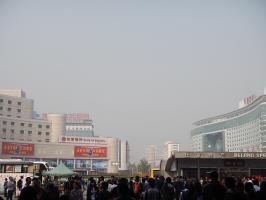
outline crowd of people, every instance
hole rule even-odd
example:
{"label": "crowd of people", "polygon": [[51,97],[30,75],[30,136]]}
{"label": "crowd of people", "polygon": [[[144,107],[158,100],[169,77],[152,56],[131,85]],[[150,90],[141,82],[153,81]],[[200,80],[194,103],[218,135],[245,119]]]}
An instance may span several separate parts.
{"label": "crowd of people", "polygon": [[96,179],[90,178],[86,181],[80,176],[71,177],[66,181],[64,182],[62,192],[59,186],[59,181],[56,177],[52,180],[46,179],[43,185],[41,185],[40,179],[27,177],[24,185],[22,176],[15,184],[12,177],[5,181],[4,186],[6,199],[11,200],[14,195],[15,191],[19,191],[17,195],[19,200],[266,200],[266,181],[262,179],[260,180],[253,178],[243,178],[227,177],[218,182],[218,172],[212,172],[209,179],[207,180],[191,178],[177,177],[173,178],[160,176],[155,178],[144,177],[140,178],[139,176],[128,178],[122,178],[118,179],[113,176],[111,178],[107,179],[102,176]]}

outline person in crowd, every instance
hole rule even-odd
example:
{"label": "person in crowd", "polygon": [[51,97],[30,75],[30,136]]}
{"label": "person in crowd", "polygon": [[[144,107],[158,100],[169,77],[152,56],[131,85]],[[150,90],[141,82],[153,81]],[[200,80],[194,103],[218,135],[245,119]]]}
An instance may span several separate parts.
{"label": "person in crowd", "polygon": [[247,199],[250,200],[255,200],[255,192],[254,187],[252,182],[249,181],[245,183],[244,186],[245,193],[247,194]]}
{"label": "person in crowd", "polygon": [[211,182],[204,187],[203,190],[203,199],[206,200],[214,200],[212,199],[219,200],[224,200],[225,196],[225,192],[226,192],[225,188],[218,180],[218,173],[215,171],[214,171],[210,173]]}
{"label": "person in crowd", "polygon": [[235,199],[238,200],[247,200],[247,196],[245,192],[244,191],[244,184],[240,178],[238,178],[236,182],[236,187],[235,189],[236,195]]}
{"label": "person in crowd", "polygon": [[5,178],[3,186],[4,190],[4,197],[7,197],[7,186],[8,180],[9,179]]}
{"label": "person in crowd", "polygon": [[255,179],[251,182],[253,182],[255,192],[258,192],[260,190],[259,183],[258,179]]}
{"label": "person in crowd", "polygon": [[25,183],[24,187],[29,187],[31,185],[31,181],[32,181],[31,177],[27,177],[25,181]]}
{"label": "person in crowd", "polygon": [[16,196],[19,197],[22,189],[23,187],[23,181],[24,177],[22,176],[20,176],[20,178],[17,182],[17,192]]}
{"label": "person in crowd", "polygon": [[256,195],[256,200],[265,200],[266,198],[266,181],[265,180],[261,182],[260,185],[260,191],[256,192],[255,197]]}
{"label": "person in crowd", "polygon": [[9,181],[7,183],[7,200],[12,200],[13,198],[14,191],[16,190],[16,185],[14,180],[13,177],[9,177]]}
{"label": "person in crowd", "polygon": [[64,195],[69,197],[71,190],[73,189],[72,184],[72,179],[70,176],[66,182],[64,182],[64,187],[63,185],[64,189]]}
{"label": "person in crowd", "polygon": [[58,187],[55,187],[57,186],[53,184],[55,183],[48,183],[46,186],[45,191],[47,195],[47,198],[50,200],[58,200],[59,198],[59,192]]}
{"label": "person in crowd", "polygon": [[55,187],[59,188],[60,182],[59,184],[59,180],[57,176],[54,176],[54,178],[53,183]]}
{"label": "person in crowd", "polygon": [[123,181],[120,181],[117,187],[119,196],[114,200],[135,200],[130,194],[128,186],[128,184]]}
{"label": "person in crowd", "polygon": [[36,192],[37,196],[37,200],[45,200],[47,199],[47,195],[45,191],[41,186],[40,180],[38,178],[34,177],[32,180],[32,186],[33,188]]}
{"label": "person in crowd", "polygon": [[113,189],[117,187],[117,183],[114,177],[111,177],[111,178],[108,183],[108,191],[111,192],[112,192]]}
{"label": "person in crowd", "polygon": [[236,182],[234,178],[232,177],[227,177],[225,180],[226,193],[225,194],[225,200],[234,200],[238,197],[235,196],[237,196],[236,187]]}
{"label": "person in crowd", "polygon": [[37,200],[37,195],[36,191],[33,187],[29,185],[29,186],[24,187],[21,191],[21,193],[18,200]]}
{"label": "person in crowd", "polygon": [[162,187],[160,193],[161,191],[161,196],[163,200],[173,200],[176,195],[175,194],[175,189],[172,183],[172,181],[170,177],[167,177],[165,180],[165,182]]}
{"label": "person in crowd", "polygon": [[81,186],[79,182],[75,181],[73,183],[73,188],[70,193],[70,198],[68,199],[73,200],[83,200],[83,194],[81,190]]}
{"label": "person in crowd", "polygon": [[95,200],[97,197],[98,192],[98,188],[96,182],[93,178],[90,178],[90,179],[87,189],[87,200]]}
{"label": "person in crowd", "polygon": [[160,192],[155,186],[155,180],[153,178],[149,178],[148,181],[148,187],[144,193],[144,199],[147,200],[159,200],[161,199]]}
{"label": "person in crowd", "polygon": [[134,196],[136,199],[140,199],[141,197],[141,195],[143,191],[143,185],[140,180],[140,178],[141,177],[137,176],[136,175],[135,180],[133,187],[134,192]]}
{"label": "person in crowd", "polygon": [[100,190],[97,196],[96,200],[109,200],[110,198],[110,192],[108,190],[108,183],[104,181],[102,183],[101,181]]}
{"label": "person in crowd", "polygon": [[130,176],[129,183],[129,191],[131,196],[135,195],[134,194],[134,180],[133,179],[135,178],[131,177]]}

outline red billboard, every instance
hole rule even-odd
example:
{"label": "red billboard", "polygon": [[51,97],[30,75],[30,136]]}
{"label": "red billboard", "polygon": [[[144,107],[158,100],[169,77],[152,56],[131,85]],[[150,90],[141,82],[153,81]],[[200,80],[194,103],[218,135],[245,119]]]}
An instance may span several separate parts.
{"label": "red billboard", "polygon": [[11,155],[28,156],[33,156],[34,154],[34,144],[27,144],[17,143],[13,143],[3,142],[2,145],[2,154]]}
{"label": "red billboard", "polygon": [[107,147],[96,147],[80,146],[75,146],[74,149],[74,156],[77,157],[81,157],[96,158],[100,158],[107,157]]}

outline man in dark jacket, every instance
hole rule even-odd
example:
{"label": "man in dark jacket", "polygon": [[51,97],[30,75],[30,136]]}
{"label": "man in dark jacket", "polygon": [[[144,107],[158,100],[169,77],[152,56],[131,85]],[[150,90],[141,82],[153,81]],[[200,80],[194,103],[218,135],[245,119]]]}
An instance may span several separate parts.
{"label": "man in dark jacket", "polygon": [[224,200],[225,196],[226,189],[225,188],[218,180],[218,173],[215,171],[214,171],[210,173],[211,178],[211,182],[204,187],[203,190],[203,199],[206,200]]}

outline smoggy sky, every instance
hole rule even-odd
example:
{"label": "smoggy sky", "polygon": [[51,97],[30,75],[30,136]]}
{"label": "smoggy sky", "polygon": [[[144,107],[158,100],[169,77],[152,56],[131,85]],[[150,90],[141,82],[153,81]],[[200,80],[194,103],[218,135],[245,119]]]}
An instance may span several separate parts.
{"label": "smoggy sky", "polygon": [[145,148],[149,144],[154,144],[161,148],[165,141],[172,140],[179,142],[183,150],[190,149],[190,132],[194,121],[237,109],[238,101],[252,94],[262,95],[266,82],[266,1],[230,1],[119,1],[0,1],[0,88],[5,89],[21,88],[26,91],[28,97],[33,98],[37,112],[58,112],[63,113],[80,112],[89,113],[94,121],[96,135],[117,137],[129,140],[131,160],[135,161],[143,157]]}

